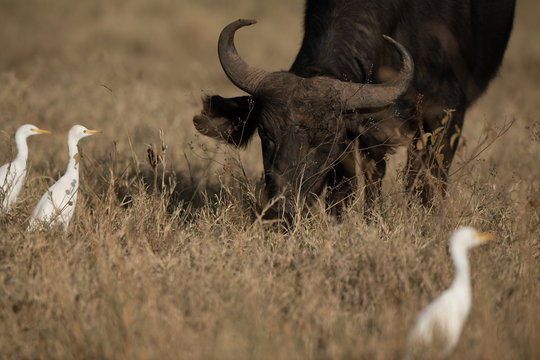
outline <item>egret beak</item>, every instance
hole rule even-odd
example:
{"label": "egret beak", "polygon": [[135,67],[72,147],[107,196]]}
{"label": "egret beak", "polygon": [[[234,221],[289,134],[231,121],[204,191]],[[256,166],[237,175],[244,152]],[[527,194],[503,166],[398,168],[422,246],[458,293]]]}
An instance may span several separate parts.
{"label": "egret beak", "polygon": [[493,234],[480,232],[475,235],[476,239],[483,243],[489,241],[494,240],[495,238],[495,236]]}
{"label": "egret beak", "polygon": [[52,133],[48,130],[45,130],[37,128],[32,128],[31,131],[39,134],[49,134]]}
{"label": "egret beak", "polygon": [[83,132],[87,134],[94,135],[94,134],[98,134],[102,133],[102,131],[96,130],[84,130]]}

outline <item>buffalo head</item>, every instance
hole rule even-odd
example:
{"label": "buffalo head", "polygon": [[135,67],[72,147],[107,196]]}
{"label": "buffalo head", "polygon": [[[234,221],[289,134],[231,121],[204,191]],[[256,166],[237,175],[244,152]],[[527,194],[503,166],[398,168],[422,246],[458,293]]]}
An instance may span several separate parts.
{"label": "buffalo head", "polygon": [[197,130],[208,136],[222,139],[237,146],[245,145],[256,129],[261,140],[265,174],[266,192],[269,198],[281,197],[284,201],[277,201],[267,214],[272,217],[281,215],[292,216],[297,200],[309,202],[323,191],[326,184],[335,185],[336,169],[346,155],[353,131],[357,126],[357,117],[347,115],[359,111],[364,112],[368,109],[379,109],[391,105],[408,87],[413,76],[413,61],[404,47],[389,37],[385,38],[396,47],[401,56],[403,65],[399,74],[394,80],[383,84],[364,84],[341,81],[327,76],[301,77],[287,71],[269,72],[249,66],[238,54],[234,44],[234,32],[242,27],[253,24],[255,20],[237,20],[224,28],[219,38],[218,49],[220,61],[225,72],[233,84],[252,96],[225,99],[219,96],[206,97],[203,101],[203,111],[193,119]]}

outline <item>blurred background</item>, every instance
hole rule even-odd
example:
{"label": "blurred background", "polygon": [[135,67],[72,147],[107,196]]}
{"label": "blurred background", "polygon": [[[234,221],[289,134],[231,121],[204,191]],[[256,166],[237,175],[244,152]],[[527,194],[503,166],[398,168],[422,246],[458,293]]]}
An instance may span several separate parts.
{"label": "blurred background", "polygon": [[[30,140],[44,151],[38,155],[33,150],[31,158],[37,168],[65,163],[65,133],[75,123],[102,130],[105,134],[86,145],[96,157],[110,151],[112,141],[117,141],[118,154],[129,156],[132,150],[143,157],[147,142],[159,142],[159,129],[163,129],[168,148],[168,158],[176,168],[186,170],[184,151],[189,149],[188,142],[198,140],[191,119],[200,110],[200,100],[203,94],[218,92],[223,95],[232,96],[240,92],[228,80],[221,69],[217,56],[217,39],[222,28],[237,18],[256,18],[260,24],[238,34],[238,47],[247,60],[271,70],[287,69],[292,63],[302,37],[302,1],[279,1],[268,3],[256,1],[189,1],[185,0],[129,1],[19,1],[1,0],[0,7],[0,111],[2,130],[7,133],[1,138],[3,151],[18,125],[27,122],[55,131],[52,137]],[[252,146],[247,154],[255,152],[254,159],[260,159],[259,146]]]}
{"label": "blurred background", "polygon": [[[242,93],[228,81],[221,68],[217,56],[217,39],[222,28],[236,18],[255,18],[259,24],[239,31],[236,42],[239,52],[250,64],[270,70],[288,69],[298,51],[302,37],[303,0],[279,0],[270,2],[235,0],[225,2],[217,0],[154,0],[104,0],[86,1],[54,0],[45,2],[36,0],[0,0],[0,117],[5,133],[0,139],[2,151],[8,148],[10,138],[18,125],[29,122],[54,131],[55,135],[31,140],[33,147],[43,149],[38,155],[32,151],[30,157],[38,171],[57,167],[62,172],[66,161],[64,135],[72,124],[79,123],[91,128],[103,130],[105,134],[84,144],[95,157],[105,157],[115,140],[119,157],[144,156],[146,144],[159,142],[159,129],[163,129],[168,151],[169,165],[180,172],[187,170],[188,161],[210,171],[213,165],[191,149],[200,144],[210,147],[214,154],[219,144],[199,137],[192,124],[192,116],[200,111],[200,99],[204,93],[218,93],[224,96],[234,96]],[[538,136],[538,115],[540,111],[540,42],[535,40],[540,34],[537,16],[540,12],[539,2],[530,0],[518,2],[514,32],[498,79],[492,83],[488,92],[470,111],[466,121],[464,147],[469,137],[475,138],[487,123],[499,124],[512,119],[517,120],[506,138],[523,145],[530,143],[531,137]],[[259,176],[262,169],[259,145],[256,138],[247,151],[237,153],[250,176]],[[489,151],[495,152],[499,149],[498,159],[511,156],[503,139]],[[518,156],[520,162],[533,160]],[[219,152],[232,150],[220,147]]]}

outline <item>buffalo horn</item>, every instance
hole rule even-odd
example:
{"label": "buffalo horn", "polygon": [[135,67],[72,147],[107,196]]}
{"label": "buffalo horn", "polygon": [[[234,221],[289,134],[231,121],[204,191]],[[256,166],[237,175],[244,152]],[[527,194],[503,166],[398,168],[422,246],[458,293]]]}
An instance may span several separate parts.
{"label": "buffalo horn", "polygon": [[262,79],[268,75],[268,72],[251,66],[244,61],[239,55],[234,44],[234,34],[239,28],[250,25],[255,24],[256,20],[239,19],[226,26],[221,32],[218,43],[218,53],[221,64],[224,71],[228,77],[237,87],[250,94],[255,95],[257,91],[257,88]]}
{"label": "buffalo horn", "polygon": [[391,104],[401,95],[407,90],[412,80],[414,73],[414,64],[411,56],[402,44],[385,35],[382,36],[394,45],[401,55],[402,65],[400,72],[396,79],[382,84],[368,84],[350,83],[342,82],[341,89],[341,96],[345,109],[352,110],[362,108],[374,108],[387,106]]}

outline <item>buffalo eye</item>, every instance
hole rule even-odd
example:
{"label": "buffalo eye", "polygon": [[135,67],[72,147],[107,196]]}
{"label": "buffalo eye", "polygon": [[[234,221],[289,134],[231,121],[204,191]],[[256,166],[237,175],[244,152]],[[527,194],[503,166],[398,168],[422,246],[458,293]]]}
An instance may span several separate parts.
{"label": "buffalo eye", "polygon": [[263,144],[267,149],[268,150],[272,152],[275,150],[276,146],[276,144],[272,137],[268,136],[268,134],[264,131],[260,129],[259,130],[259,136],[261,139],[261,141]]}
{"label": "buffalo eye", "polygon": [[274,141],[269,138],[268,138],[264,141],[266,141],[266,145],[269,151],[274,152],[276,145]]}

